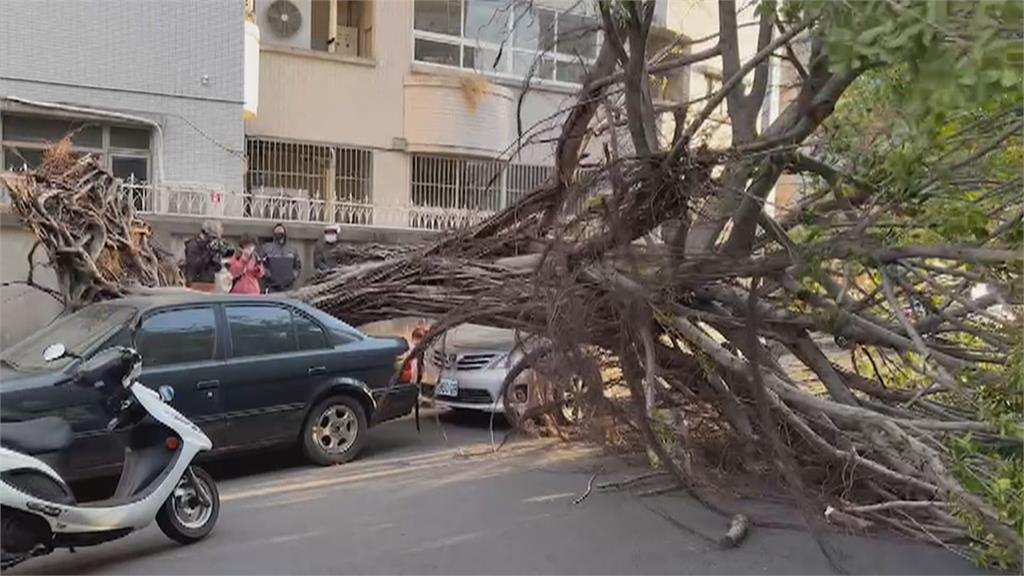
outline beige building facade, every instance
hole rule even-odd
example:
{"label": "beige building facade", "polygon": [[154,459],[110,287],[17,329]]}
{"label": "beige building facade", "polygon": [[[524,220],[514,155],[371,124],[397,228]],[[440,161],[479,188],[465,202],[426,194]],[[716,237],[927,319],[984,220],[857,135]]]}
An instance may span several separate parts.
{"label": "beige building facade", "polygon": [[[407,242],[481,219],[515,201],[549,177],[559,127],[599,46],[599,19],[590,0],[247,0],[194,0],[160,4],[163,25],[146,35],[146,13],[130,0],[88,0],[51,4],[68,14],[52,14],[31,0],[2,1],[2,22],[18,22],[0,42],[12,54],[21,54],[17,66],[0,58],[0,169],[19,170],[37,161],[44,146],[67,126],[78,129],[75,144],[83,153],[100,154],[105,165],[127,181],[122,190],[153,225],[162,244],[180,254],[183,243],[207,217],[222,220],[227,236],[267,236],[274,222],[285,221],[310,270],[312,247],[327,224],[341,224],[341,237],[346,241]],[[714,42],[688,43],[717,32],[717,2],[710,0],[657,0],[652,48],[658,50],[675,43],[695,52]],[[49,321],[58,309],[48,296],[9,283],[0,294],[0,349]],[[41,45],[33,31],[58,17],[68,16],[88,31],[116,20],[135,31],[132,50],[116,38],[65,39],[83,61],[117,61],[116,68],[74,66],[63,46]],[[662,78],[656,97],[661,108],[703,97],[721,86],[721,62],[711,60]],[[5,283],[25,278],[28,240],[0,191],[0,261]],[[717,146],[729,143],[724,108],[716,113],[708,138]],[[741,26],[741,51],[748,55],[756,49],[756,26]],[[765,118],[779,111],[777,90],[773,87]],[[753,7],[745,7],[738,21],[754,22]],[[663,115],[662,132],[671,135],[670,113]],[[203,42],[182,43],[196,33]]]}
{"label": "beige building facade", "polygon": [[[248,162],[247,192],[255,198],[306,198],[321,205],[324,220],[353,224],[438,230],[477,220],[508,204],[542,182],[551,170],[554,138],[588,65],[597,56],[600,20],[590,1],[554,0],[253,0],[251,7],[261,35],[258,115],[246,122]],[[698,39],[717,31],[717,1],[663,0],[657,4],[652,47],[665,47],[679,38]],[[721,63],[713,59],[665,79],[659,98],[669,105],[708,95],[721,86]],[[709,137],[716,145],[729,142],[724,107],[715,114]],[[751,55],[756,49],[756,26],[741,27],[741,50]],[[752,7],[738,15],[741,22],[754,20]],[[684,48],[699,51],[714,39]],[[670,135],[672,126],[666,120],[662,128]],[[530,87],[519,102],[527,77]]]}

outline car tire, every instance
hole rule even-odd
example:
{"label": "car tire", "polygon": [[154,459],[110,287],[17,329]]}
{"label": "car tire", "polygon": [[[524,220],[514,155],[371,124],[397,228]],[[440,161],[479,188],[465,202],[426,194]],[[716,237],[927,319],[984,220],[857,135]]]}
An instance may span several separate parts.
{"label": "car tire", "polygon": [[582,407],[584,391],[584,384],[582,378],[576,375],[572,376],[568,385],[568,389],[561,392],[561,399],[564,403],[561,407],[555,414],[559,424],[569,426],[579,425],[582,421],[584,417]]}
{"label": "car tire", "polygon": [[302,450],[307,459],[314,463],[325,466],[349,462],[356,457],[362,448],[368,426],[365,411],[360,402],[351,397],[341,395],[329,397],[317,404],[310,412],[304,424],[302,432]]}
{"label": "car tire", "polygon": [[[196,466],[191,466],[193,473],[210,500],[210,507],[194,502],[185,502],[185,498],[198,499],[195,495],[178,495],[179,490],[190,487],[184,486],[185,476],[180,480],[178,485],[158,512],[156,520],[161,531],[169,538],[185,545],[194,543],[205,538],[213,529],[219,516],[220,501],[219,494],[215,481],[205,470]],[[194,491],[195,487],[189,488]]]}

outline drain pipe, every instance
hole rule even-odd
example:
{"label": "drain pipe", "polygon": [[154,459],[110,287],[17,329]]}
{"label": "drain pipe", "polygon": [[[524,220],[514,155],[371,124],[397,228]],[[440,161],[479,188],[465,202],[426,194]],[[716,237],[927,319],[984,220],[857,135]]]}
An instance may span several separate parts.
{"label": "drain pipe", "polygon": [[17,96],[5,96],[3,99],[31,107],[99,116],[145,124],[155,129],[158,135],[156,142],[157,170],[158,180],[161,185],[164,181],[164,159],[163,155],[164,137],[161,125],[152,119],[139,116],[91,108],[25,99]]}

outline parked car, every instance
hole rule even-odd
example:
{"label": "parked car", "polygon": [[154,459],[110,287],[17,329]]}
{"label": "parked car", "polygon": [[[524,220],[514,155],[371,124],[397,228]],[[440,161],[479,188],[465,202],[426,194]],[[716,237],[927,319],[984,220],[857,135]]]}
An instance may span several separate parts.
{"label": "parked car", "polygon": [[[422,385],[424,396],[433,399],[438,406],[451,408],[457,411],[478,411],[501,414],[506,412],[501,387],[510,370],[532,349],[543,341],[538,337],[509,330],[465,323],[454,328],[429,347],[424,354]],[[533,370],[526,369],[512,382],[510,391],[511,409],[521,411],[542,401],[534,392],[542,377]],[[582,387],[575,378],[565,389],[564,405],[560,411],[562,419],[568,422],[575,422],[579,416],[574,396]]]}
{"label": "parked car", "polygon": [[69,421],[75,434],[74,446],[50,462],[72,479],[118,472],[121,464],[123,448],[108,430],[104,412],[88,389],[52,386],[80,360],[68,358],[46,363],[41,354],[48,345],[62,342],[70,352],[86,358],[113,345],[133,345],[144,356],[141,382],[154,389],[166,384],[175,388],[174,406],[201,427],[214,443],[211,458],[236,451],[297,444],[309,459],[322,465],[346,462],[359,453],[369,426],[410,413],[418,395],[415,384],[405,383],[388,388],[398,360],[408,348],[403,339],[370,338],[336,318],[296,301],[259,296],[208,295],[186,290],[169,290],[92,305],[58,320],[0,355],[0,421],[14,421],[55,414]]}

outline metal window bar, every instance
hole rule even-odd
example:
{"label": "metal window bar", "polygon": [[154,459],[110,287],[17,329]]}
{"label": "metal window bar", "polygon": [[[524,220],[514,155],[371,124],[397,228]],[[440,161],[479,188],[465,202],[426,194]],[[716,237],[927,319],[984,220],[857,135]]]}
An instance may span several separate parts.
{"label": "metal window bar", "polygon": [[507,187],[507,205],[515,204],[526,195],[540,187],[548,178],[553,168],[549,166],[518,164],[510,164],[508,168]]}
{"label": "metal window bar", "polygon": [[243,203],[243,216],[279,220],[356,224],[373,224],[372,187],[372,152],[368,150],[319,144],[291,142],[264,138],[248,138],[247,143],[248,170],[246,176],[246,196]]}
{"label": "metal window bar", "polygon": [[476,223],[514,202],[543,183],[550,173],[551,167],[538,165],[510,164],[503,161],[423,155],[413,155],[412,163],[410,227],[437,230],[455,228]]}

